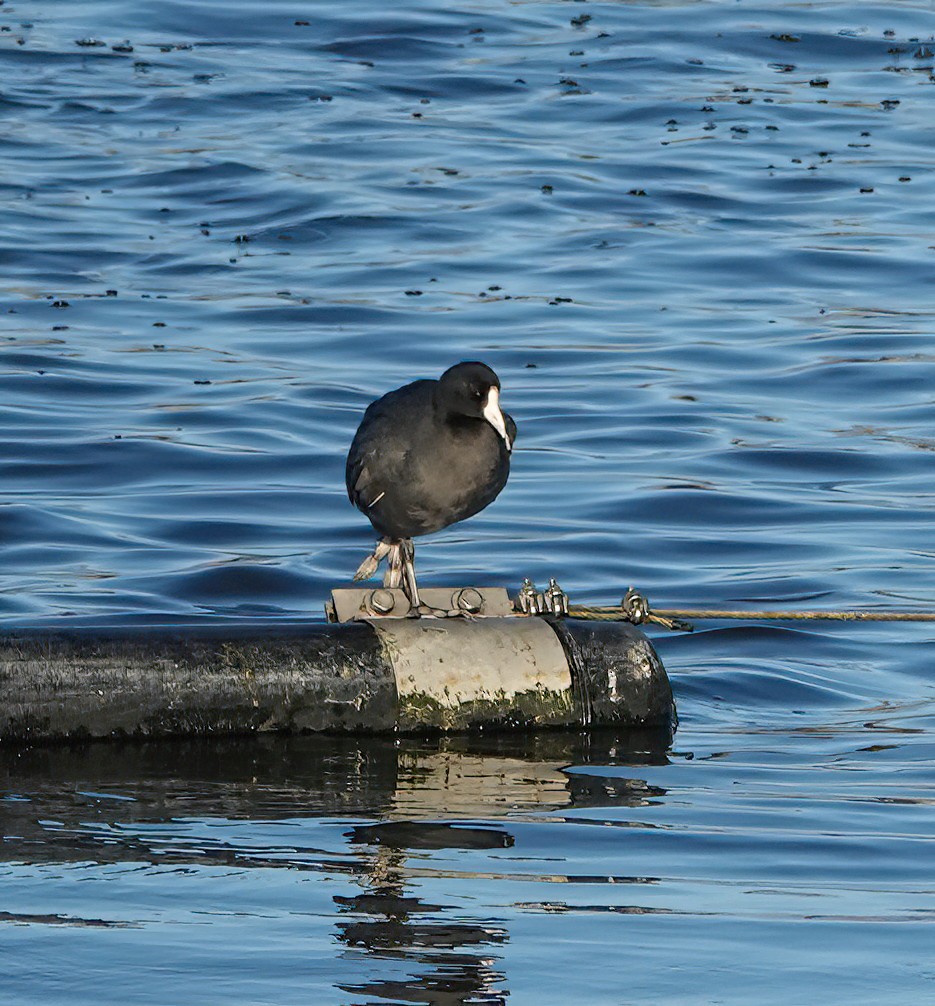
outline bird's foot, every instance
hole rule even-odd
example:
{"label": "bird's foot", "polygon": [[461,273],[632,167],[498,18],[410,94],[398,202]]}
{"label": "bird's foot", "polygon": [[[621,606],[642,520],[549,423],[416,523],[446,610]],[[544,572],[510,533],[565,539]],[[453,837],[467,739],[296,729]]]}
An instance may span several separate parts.
{"label": "bird's foot", "polygon": [[438,608],[423,603],[419,594],[414,565],[414,546],[411,539],[394,541],[384,538],[377,543],[373,553],[362,562],[354,577],[355,581],[369,578],[376,573],[380,562],[385,558],[387,562],[383,583],[386,588],[402,588],[410,603],[409,617],[444,617],[465,616],[465,612]]}
{"label": "bird's foot", "polygon": [[411,539],[404,539],[387,544],[387,568],[384,578],[384,586],[390,588],[401,587],[408,598],[412,611],[418,611],[422,604],[419,594],[414,565],[414,546]]}
{"label": "bird's foot", "polygon": [[368,555],[358,568],[353,578],[354,582],[362,580],[368,579],[375,574],[382,559],[389,555],[394,547],[386,539],[381,539],[377,544],[372,554]]}

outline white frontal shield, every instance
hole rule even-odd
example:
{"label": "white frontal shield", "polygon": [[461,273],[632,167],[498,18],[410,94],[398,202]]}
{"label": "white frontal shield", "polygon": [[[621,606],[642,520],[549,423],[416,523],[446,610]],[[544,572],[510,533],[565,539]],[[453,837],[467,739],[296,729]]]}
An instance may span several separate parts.
{"label": "white frontal shield", "polygon": [[509,453],[512,449],[511,444],[508,436],[503,415],[499,405],[499,389],[492,386],[489,390],[486,403],[482,413],[484,417],[503,439]]}

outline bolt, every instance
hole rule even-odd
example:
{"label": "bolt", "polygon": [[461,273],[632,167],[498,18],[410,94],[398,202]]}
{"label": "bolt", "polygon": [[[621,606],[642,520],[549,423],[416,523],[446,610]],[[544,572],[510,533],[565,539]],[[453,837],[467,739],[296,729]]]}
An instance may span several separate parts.
{"label": "bolt", "polygon": [[471,614],[477,614],[482,610],[484,602],[483,598],[479,591],[473,588],[463,588],[456,593],[453,606],[459,610]]}
{"label": "bolt", "polygon": [[368,600],[368,606],[375,614],[385,615],[390,613],[395,608],[395,598],[392,592],[387,589],[377,589],[372,592]]}

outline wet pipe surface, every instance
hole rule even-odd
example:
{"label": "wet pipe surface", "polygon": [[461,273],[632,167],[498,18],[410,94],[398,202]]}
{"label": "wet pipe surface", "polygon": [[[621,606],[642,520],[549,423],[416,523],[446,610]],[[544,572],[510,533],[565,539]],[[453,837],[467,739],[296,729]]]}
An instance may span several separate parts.
{"label": "wet pipe surface", "polygon": [[207,626],[56,630],[0,635],[0,678],[4,686],[1,740],[34,742],[65,737],[150,736],[235,733],[276,730],[401,731],[661,723],[673,718],[671,689],[660,661],[643,634],[625,623],[592,626],[578,622],[514,617],[485,619],[389,619],[360,623],[257,627]]}

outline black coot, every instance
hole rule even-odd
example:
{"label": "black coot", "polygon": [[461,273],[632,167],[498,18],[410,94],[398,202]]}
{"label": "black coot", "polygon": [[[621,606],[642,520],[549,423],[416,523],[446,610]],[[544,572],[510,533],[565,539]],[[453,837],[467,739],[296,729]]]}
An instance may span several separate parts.
{"label": "black coot", "polygon": [[383,584],[394,587],[402,583],[414,607],[420,606],[413,562],[413,537],[436,531],[479,512],[495,499],[507,481],[516,425],[501,409],[499,403],[500,381],[492,369],[480,362],[462,362],[448,369],[438,380],[420,380],[388,393],[368,407],[349,450],[346,467],[346,483],[350,500],[365,514],[381,537],[374,551],[359,567],[354,580],[372,577],[384,556],[389,561]]}

